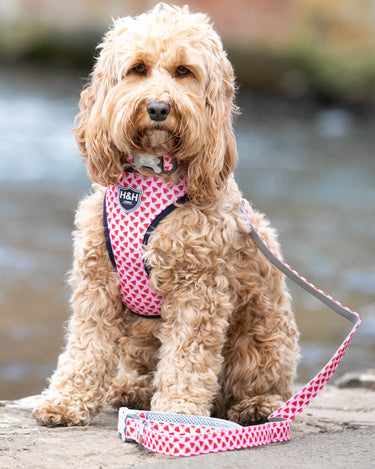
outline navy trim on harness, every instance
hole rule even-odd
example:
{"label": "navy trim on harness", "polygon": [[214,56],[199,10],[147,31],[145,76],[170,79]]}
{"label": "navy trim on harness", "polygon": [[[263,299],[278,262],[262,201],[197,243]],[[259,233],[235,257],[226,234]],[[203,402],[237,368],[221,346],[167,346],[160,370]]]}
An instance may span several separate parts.
{"label": "navy trim on harness", "polygon": [[103,220],[104,236],[108,253],[111,262],[113,267],[114,271],[117,271],[117,267],[115,261],[109,234],[107,218],[106,211],[106,200],[107,192],[105,192],[103,204]]}

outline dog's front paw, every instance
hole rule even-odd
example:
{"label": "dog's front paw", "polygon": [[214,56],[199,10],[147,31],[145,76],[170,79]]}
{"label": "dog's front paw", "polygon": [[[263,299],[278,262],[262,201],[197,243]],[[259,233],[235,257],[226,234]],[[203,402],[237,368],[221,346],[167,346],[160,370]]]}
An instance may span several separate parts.
{"label": "dog's front paw", "polygon": [[55,399],[45,400],[34,409],[33,416],[39,424],[50,427],[61,426],[72,426],[77,425],[82,426],[87,425],[90,421],[90,411],[77,401],[67,401]]}
{"label": "dog's front paw", "polygon": [[268,416],[282,405],[284,401],[282,399],[280,395],[260,395],[244,399],[238,404],[233,406],[228,412],[228,419],[241,425],[247,426],[267,421]]}
{"label": "dog's front paw", "polygon": [[210,409],[205,405],[200,405],[184,399],[170,399],[161,397],[155,394],[152,400],[151,405],[151,410],[157,412],[163,412],[172,413],[193,415],[206,416],[210,416]]}

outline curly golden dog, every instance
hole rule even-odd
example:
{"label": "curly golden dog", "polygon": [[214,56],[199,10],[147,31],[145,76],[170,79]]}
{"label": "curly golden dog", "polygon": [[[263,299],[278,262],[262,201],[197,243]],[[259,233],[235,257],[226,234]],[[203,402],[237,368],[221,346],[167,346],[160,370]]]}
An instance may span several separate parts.
{"label": "curly golden dog", "polygon": [[[77,141],[93,184],[93,192],[79,204],[74,239],[74,263],[71,275],[73,313],[69,323],[67,343],[41,402],[34,411],[34,417],[43,425],[87,425],[105,404],[158,411],[221,417],[246,425],[264,420],[290,396],[299,356],[297,341],[298,335],[283,275],[264,258],[250,238],[240,207],[242,198],[233,176],[237,154],[231,119],[237,110],[234,104],[234,73],[219,37],[204,14],[191,14],[188,9],[159,4],[152,11],[135,18],[127,17],[116,20],[104,39],[88,86],[82,93],[75,130]],[[122,275],[128,275],[130,267],[120,268],[109,249],[103,214],[104,196],[109,187],[117,195],[116,210],[133,219],[143,196],[140,190],[130,188],[129,178],[140,178],[172,192],[176,184],[186,192],[184,201],[172,201],[169,212],[148,232],[148,243],[143,242],[140,254],[145,269],[147,278],[156,305],[149,318],[134,310],[124,300]],[[274,251],[279,251],[275,233],[265,218],[245,202],[252,221]],[[127,293],[134,297],[132,286],[138,280],[129,278]]]}

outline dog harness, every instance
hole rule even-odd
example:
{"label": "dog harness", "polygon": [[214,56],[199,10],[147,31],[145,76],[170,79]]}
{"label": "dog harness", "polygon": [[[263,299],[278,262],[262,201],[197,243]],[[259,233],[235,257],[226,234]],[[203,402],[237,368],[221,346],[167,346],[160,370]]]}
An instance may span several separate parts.
{"label": "dog harness", "polygon": [[245,427],[226,420],[189,415],[133,410],[123,407],[119,409],[118,431],[124,441],[135,441],[152,451],[171,456],[188,456],[254,447],[271,443],[286,441],[290,439],[290,426],[295,417],[312,401],[332,376],[348,348],[349,344],[361,321],[359,315],[313,285],[274,253],[252,223],[245,204],[243,204],[242,210],[249,234],[260,250],[271,263],[297,284],[337,313],[352,322],[352,328],[334,355],[315,377],[278,409],[269,416],[267,423]]}
{"label": "dog harness", "polygon": [[160,317],[163,298],[150,288],[148,276],[151,269],[143,262],[142,255],[143,247],[147,245],[150,235],[163,218],[179,206],[175,203],[182,203],[187,200],[185,176],[181,175],[178,182],[173,185],[168,184],[161,178],[155,175],[146,176],[129,169],[124,172],[123,176],[116,186],[109,184],[104,198],[103,217],[105,237],[110,258],[119,278],[122,301],[132,312],[142,316],[155,318]]}

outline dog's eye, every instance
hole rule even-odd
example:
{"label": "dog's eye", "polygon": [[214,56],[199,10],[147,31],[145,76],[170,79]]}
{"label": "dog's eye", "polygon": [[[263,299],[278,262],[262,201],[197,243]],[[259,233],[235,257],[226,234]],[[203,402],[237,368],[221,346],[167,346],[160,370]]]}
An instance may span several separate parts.
{"label": "dog's eye", "polygon": [[176,70],[176,77],[185,77],[189,75],[191,73],[190,70],[183,66],[178,66]]}
{"label": "dog's eye", "polygon": [[132,68],[132,71],[139,75],[146,75],[146,70],[147,72],[145,65],[142,63]]}

